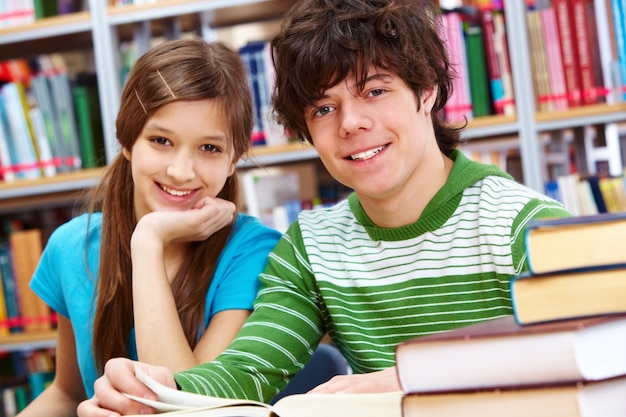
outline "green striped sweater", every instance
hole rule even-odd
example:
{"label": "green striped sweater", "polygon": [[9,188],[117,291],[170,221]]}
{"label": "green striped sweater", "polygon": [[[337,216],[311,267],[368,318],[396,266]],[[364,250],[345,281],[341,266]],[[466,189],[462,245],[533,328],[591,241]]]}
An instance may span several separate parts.
{"label": "green striped sweater", "polygon": [[275,248],[261,277],[261,287],[253,313],[236,339],[215,361],[175,375],[176,381],[183,390],[216,396],[270,400],[306,362],[324,334],[328,333],[356,373],[365,373],[385,369],[395,364],[395,346],[405,340],[512,313],[509,285],[511,278],[525,270],[524,231],[529,220],[538,217],[569,216],[568,212],[558,203],[517,183],[496,168],[470,161],[457,150],[450,155],[456,161],[447,183],[430,202],[416,223],[393,229],[375,227],[364,212],[355,194],[333,208],[303,212]]}

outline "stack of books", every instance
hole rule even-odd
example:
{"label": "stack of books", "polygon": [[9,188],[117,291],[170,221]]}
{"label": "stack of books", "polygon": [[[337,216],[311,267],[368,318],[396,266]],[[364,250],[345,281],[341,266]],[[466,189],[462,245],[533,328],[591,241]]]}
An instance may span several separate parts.
{"label": "stack of books", "polygon": [[530,270],[511,281],[511,289],[514,314],[461,328],[412,340],[399,345],[396,354],[399,380],[403,391],[402,416],[473,417],[624,417],[626,411],[626,213],[534,221],[528,226],[525,240]]}

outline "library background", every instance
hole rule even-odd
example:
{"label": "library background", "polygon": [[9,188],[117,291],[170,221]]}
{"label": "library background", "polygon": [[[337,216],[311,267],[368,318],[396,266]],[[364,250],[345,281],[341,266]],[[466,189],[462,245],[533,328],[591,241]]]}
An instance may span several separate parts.
{"label": "library background", "polygon": [[[55,314],[29,296],[28,281],[51,230],[75,215],[80,206],[82,191],[96,183],[108,161],[118,152],[114,129],[123,78],[138,56],[162,40],[198,34],[208,40],[223,40],[239,50],[249,71],[255,102],[255,124],[250,155],[238,164],[247,211],[282,231],[300,210],[343,200],[349,191],[335,182],[322,167],[313,148],[288,138],[269,117],[269,93],[273,75],[267,42],[278,29],[281,17],[296,0],[106,0],[0,0],[0,276],[0,386],[4,416],[14,414],[41,391],[54,372]],[[453,124],[468,120],[461,148],[469,157],[497,165],[530,187],[559,199],[576,215],[626,211],[623,163],[626,151],[626,22],[626,1],[614,0],[440,0],[448,48],[459,76],[444,116]]]}

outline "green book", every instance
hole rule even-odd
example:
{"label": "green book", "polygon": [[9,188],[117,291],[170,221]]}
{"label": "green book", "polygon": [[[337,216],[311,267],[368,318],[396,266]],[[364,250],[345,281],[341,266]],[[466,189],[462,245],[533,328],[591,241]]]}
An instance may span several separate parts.
{"label": "green book", "polygon": [[482,28],[478,26],[474,26],[470,25],[465,27],[465,32],[466,50],[469,76],[471,100],[473,108],[473,117],[485,116],[490,114],[490,100],[486,67],[486,61],[483,42]]}
{"label": "green book", "polygon": [[74,104],[77,123],[81,158],[83,168],[92,168],[104,165],[104,141],[97,86],[75,85],[72,90]]}

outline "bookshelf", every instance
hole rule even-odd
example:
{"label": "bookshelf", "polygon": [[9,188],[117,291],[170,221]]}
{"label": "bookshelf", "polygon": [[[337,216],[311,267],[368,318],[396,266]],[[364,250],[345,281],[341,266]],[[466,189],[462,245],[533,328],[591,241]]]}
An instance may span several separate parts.
{"label": "bookshelf", "polygon": [[[121,86],[119,48],[120,42],[130,37],[144,38],[154,31],[166,31],[178,27],[171,22],[176,20],[181,27],[196,25],[206,39],[218,39],[218,29],[234,25],[278,19],[296,0],[170,0],[144,5],[111,6],[103,0],[88,0],[90,10],[43,19],[30,24],[0,29],[0,60],[34,55],[54,51],[81,49],[93,50],[99,90],[107,161],[111,160],[117,152],[114,128]],[[602,125],[626,122],[626,103],[616,103],[577,107],[563,112],[537,113],[533,94],[533,75],[529,57],[528,27],[525,20],[526,2],[512,1],[506,4],[506,30],[511,48],[509,48],[517,110],[515,115],[488,116],[470,120],[462,137],[468,141],[514,135],[518,139],[525,184],[541,192],[548,177],[546,164],[550,163],[549,155],[545,154],[540,138],[544,133],[581,128],[592,125]],[[33,181],[22,180],[9,184],[0,183],[0,215],[7,215],[32,208],[64,203],[78,197],[81,190],[96,182],[103,171],[100,167]],[[251,149],[251,156],[240,161],[239,168],[289,163],[314,159],[318,156],[313,148],[301,143],[275,147],[260,147]],[[13,346],[11,340],[0,339],[0,348]]]}

